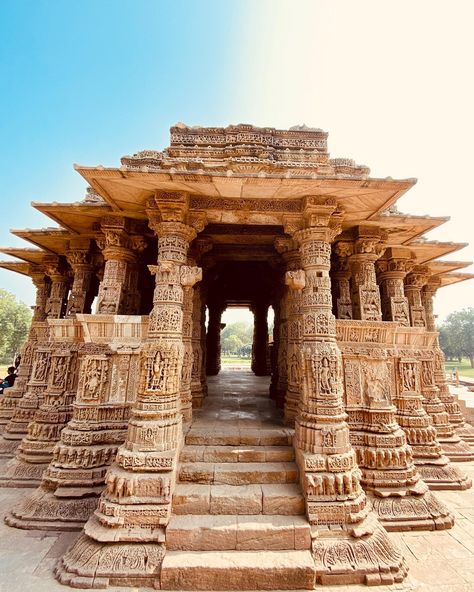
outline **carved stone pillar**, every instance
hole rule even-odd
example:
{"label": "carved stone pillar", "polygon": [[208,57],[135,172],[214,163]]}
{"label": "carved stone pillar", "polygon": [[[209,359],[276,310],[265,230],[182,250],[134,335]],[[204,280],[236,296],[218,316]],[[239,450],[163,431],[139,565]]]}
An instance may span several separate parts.
{"label": "carved stone pillar", "polygon": [[353,253],[353,243],[348,241],[339,241],[333,246],[332,253],[332,277],[334,298],[333,299],[333,311],[337,319],[343,319],[348,320],[353,318],[350,280],[351,276],[351,272],[349,266],[349,258]]}
{"label": "carved stone pillar", "polygon": [[[3,395],[0,399],[0,433],[3,433],[7,425],[11,419],[19,402],[26,392],[28,383],[30,379],[33,365],[33,360],[35,348],[41,336],[37,330],[37,327],[42,325],[46,318],[46,306],[50,289],[50,283],[49,279],[41,268],[37,266],[30,266],[30,276],[36,288],[36,299],[33,316],[27,339],[21,350],[21,360],[14,386],[5,390]],[[0,437],[0,456],[11,456],[17,444],[17,439],[4,441]]]}
{"label": "carved stone pillar", "polygon": [[209,313],[207,334],[206,339],[206,374],[210,376],[214,376],[218,374],[221,368],[221,346],[220,335],[222,328],[221,320],[223,311],[226,309],[224,304],[216,302],[208,302],[208,313]]}
{"label": "carved stone pillar", "polygon": [[[32,370],[25,394],[20,400],[9,422],[5,428],[3,439],[0,443],[0,455],[7,456],[12,456],[20,442],[28,434],[28,426],[33,420],[36,412],[43,401],[48,382],[51,351],[53,346],[50,340],[50,332],[47,322],[35,321],[34,326],[37,339],[32,359]],[[44,259],[44,268],[51,281],[51,286],[48,298],[44,309],[47,319],[57,319],[66,312],[66,300],[69,284],[69,280],[63,261],[54,255],[46,255]]]}
{"label": "carved stone pillar", "polygon": [[288,314],[287,310],[288,298],[286,286],[280,286],[274,290],[273,305],[274,314],[273,343],[270,360],[271,364],[271,372],[270,397],[275,400],[277,407],[284,408],[285,397],[287,386],[287,359],[288,349],[287,328]]}
{"label": "carved stone pillar", "polygon": [[405,279],[405,294],[409,303],[410,321],[410,326],[426,328],[425,311],[421,298],[421,291],[427,280],[428,268],[424,266],[415,266],[412,272],[407,275]]}
{"label": "carved stone pillar", "polygon": [[[204,356],[205,338],[205,308],[204,303],[202,282],[192,290],[192,334],[191,338],[192,354],[191,385],[190,383],[192,408],[200,408],[207,393],[207,385],[205,371],[205,360]],[[190,260],[190,263],[200,263],[203,255],[212,249],[212,243],[206,240],[197,239],[194,241],[193,254],[196,260]]]}
{"label": "carved stone pillar", "polygon": [[[150,201],[148,214],[151,226],[158,236],[158,262],[151,269],[155,276],[154,306],[149,316],[148,338],[143,346],[137,399],[133,405],[126,438],[106,476],[106,488],[93,515],[85,525],[84,533],[62,559],[57,569],[57,577],[64,583],[80,581],[83,586],[106,586],[111,579],[117,585],[139,582],[146,586],[158,584],[160,567],[164,554],[165,527],[169,519],[179,451],[182,444],[182,418],[179,401],[184,349],[182,337],[183,323],[183,288],[192,285],[201,279],[201,269],[186,265],[189,243],[196,237],[196,230],[186,223],[187,196],[177,193],[172,201],[168,193]],[[94,568],[91,573],[89,557],[94,554]],[[124,557],[133,557],[133,561],[123,561]]]}
{"label": "carved stone pillar", "polygon": [[[278,239],[274,245],[284,260],[286,272],[285,277],[285,292],[286,328],[280,335],[280,368],[286,367],[286,388],[284,408],[284,420],[287,425],[294,426],[301,393],[301,375],[300,360],[302,329],[301,298],[301,291],[304,286],[304,273],[300,268],[301,264],[300,255],[297,244],[291,239]],[[286,347],[283,346],[286,334]]]}
{"label": "carved stone pillar", "polygon": [[268,365],[268,323],[267,319],[269,306],[268,302],[263,301],[253,302],[252,309],[254,316],[254,325],[251,370],[258,376],[267,376],[270,372]]}
{"label": "carved stone pillar", "polygon": [[[453,461],[468,461],[472,459],[473,452],[468,443],[474,443],[474,429],[470,424],[466,423],[455,395],[450,392],[446,379],[444,355],[439,345],[439,339],[436,335],[434,357],[434,382],[438,390],[437,396],[447,415],[447,424],[444,415],[442,424],[435,422],[438,438],[446,455]],[[440,285],[440,280],[435,277],[431,277],[423,288],[422,293],[422,301],[425,311],[426,327],[429,332],[436,332],[435,318],[433,307],[433,298]]]}
{"label": "carved stone pillar", "polygon": [[59,441],[53,451],[53,458],[44,473],[40,487],[24,498],[10,512],[5,519],[10,526],[26,529],[59,530],[73,530],[80,529],[95,509],[104,485],[106,470],[114,459],[119,445],[125,441],[130,406],[135,399],[139,372],[139,354],[147,327],[148,317],[130,316],[90,315],[77,314],[77,320],[88,339],[86,343],[78,344],[78,376],[77,395],[74,402],[72,419],[62,431]]}
{"label": "carved stone pillar", "polygon": [[207,388],[205,370],[203,340],[203,333],[205,338],[205,327],[204,322],[205,308],[203,303],[201,286],[194,288],[193,297],[193,304],[192,308],[193,312],[192,325],[192,344],[193,358],[191,382],[192,408],[201,408],[204,398],[207,394]]}
{"label": "carved stone pillar", "polygon": [[[444,456],[436,435],[436,430],[430,417],[423,406],[422,385],[422,375],[423,353],[419,358],[416,350],[404,349],[400,347],[397,362],[397,372],[398,392],[395,401],[397,408],[397,420],[406,433],[407,439],[412,448],[415,464],[424,481],[428,484],[431,489],[465,489],[471,487],[471,481],[455,467],[450,463],[448,458]],[[408,327],[405,339],[409,340],[413,329]],[[397,332],[400,336],[403,330],[400,326]]]}
{"label": "carved stone pillar", "polygon": [[77,313],[89,313],[93,298],[91,291],[91,283],[93,275],[93,266],[91,262],[90,250],[90,243],[89,239],[75,239],[70,241],[70,249],[66,255],[69,264],[73,271],[73,280],[70,293],[68,300],[66,312],[67,317],[75,315]]}
{"label": "carved stone pillar", "polygon": [[97,314],[137,314],[140,307],[140,296],[138,288],[137,254],[142,252],[147,247],[143,236],[131,234],[130,221],[124,218],[116,217],[104,218],[101,224],[102,236],[95,240],[102,251],[105,262],[103,276],[99,289],[97,307]]}
{"label": "carved stone pillar", "polygon": [[[180,407],[184,422],[189,423],[192,421],[192,397],[191,388],[193,361],[194,354],[193,349],[192,335],[193,331],[193,306],[195,301],[193,285],[183,286],[183,304],[182,308],[183,312],[182,330],[183,356],[180,385]],[[191,267],[195,267],[196,263],[195,259],[188,258],[187,264]]]}
{"label": "carved stone pillar", "polygon": [[377,267],[379,274],[380,286],[382,298],[382,311],[384,320],[396,322],[404,326],[410,326],[409,303],[404,291],[404,277],[410,272],[413,267],[410,250],[399,248],[388,248],[381,259],[378,260]]}
{"label": "carved stone pillar", "polygon": [[382,321],[380,294],[376,279],[375,266],[375,262],[380,256],[383,249],[381,232],[377,228],[371,227],[356,227],[354,234],[354,254],[349,257],[349,265],[351,270],[352,282],[352,294],[353,318],[365,321]]}
{"label": "carved stone pillar", "polygon": [[[344,409],[341,354],[336,342],[336,324],[332,309],[331,285],[329,273],[332,240],[340,231],[341,216],[335,214],[336,206],[333,201],[309,196],[305,201],[305,228],[294,233],[294,237],[300,246],[303,288],[302,293],[303,332],[300,358],[303,378],[301,399],[295,426],[295,447],[303,492],[306,500],[307,516],[313,527],[312,553],[315,561],[317,583],[373,581],[381,583],[383,572],[391,574],[389,580],[401,581],[407,572],[404,560],[371,510],[360,484],[360,473],[349,437],[349,430]],[[371,558],[370,565],[364,561],[348,561],[349,556],[357,557],[360,552]]]}

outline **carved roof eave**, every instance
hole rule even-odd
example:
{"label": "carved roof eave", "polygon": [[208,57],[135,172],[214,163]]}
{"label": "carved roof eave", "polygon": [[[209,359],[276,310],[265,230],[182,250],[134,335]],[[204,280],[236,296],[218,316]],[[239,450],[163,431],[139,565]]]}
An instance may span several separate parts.
{"label": "carved roof eave", "polygon": [[439,241],[431,241],[428,240],[424,241],[416,241],[405,244],[413,253],[418,264],[426,264],[439,258],[467,247],[468,243],[443,242]]}
{"label": "carved roof eave", "polygon": [[30,267],[28,263],[24,261],[0,261],[0,268],[17,273],[28,276],[30,275]]}
{"label": "carved roof eave", "polygon": [[45,252],[44,250],[39,249],[16,247],[0,247],[0,253],[13,257],[27,263],[38,264],[42,263]]}
{"label": "carved roof eave", "polygon": [[42,250],[57,254],[63,254],[67,251],[70,239],[78,234],[73,234],[69,231],[61,228],[47,228],[43,229],[10,229],[12,234],[29,242],[40,248]]}
{"label": "carved roof eave", "polygon": [[103,216],[111,213],[112,209],[108,204],[104,203],[67,202],[63,203],[53,202],[49,203],[37,202],[32,202],[31,205],[36,209],[41,212],[62,227],[74,234],[84,234],[84,232],[79,232],[75,226],[71,225],[61,214],[70,212],[73,207],[75,218],[92,219],[94,222]]}
{"label": "carved roof eave", "polygon": [[438,260],[434,260],[428,263],[428,267],[431,274],[436,276],[457,271],[463,269],[473,264],[469,261],[456,261]]}
{"label": "carved roof eave", "polygon": [[[141,199],[143,204],[148,197],[158,190],[169,191],[184,191],[194,195],[203,195],[209,197],[241,198],[296,199],[308,195],[322,195],[335,198],[345,210],[355,209],[351,199],[365,205],[369,197],[374,201],[375,207],[367,208],[362,219],[370,219],[388,208],[416,183],[416,179],[395,180],[390,178],[381,179],[373,178],[353,178],[342,176],[333,177],[302,173],[251,173],[209,172],[157,170],[151,171],[131,171],[126,168],[86,167],[75,164],[75,168],[94,190],[117,212],[121,212],[126,201],[136,207]],[[125,198],[120,196],[122,190],[125,194]]]}
{"label": "carved roof eave", "polygon": [[443,287],[457,283],[472,279],[474,278],[474,273],[461,273],[458,272],[454,273],[449,273],[443,274],[439,276],[441,280],[441,287]]}

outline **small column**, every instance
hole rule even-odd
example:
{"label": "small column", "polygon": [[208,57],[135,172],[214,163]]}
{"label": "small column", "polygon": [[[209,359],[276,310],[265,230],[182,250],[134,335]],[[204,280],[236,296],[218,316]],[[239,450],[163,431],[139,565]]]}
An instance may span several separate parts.
{"label": "small column", "polygon": [[102,252],[105,262],[103,276],[99,289],[97,307],[97,314],[137,314],[140,307],[140,295],[138,290],[137,253],[141,253],[147,246],[143,236],[130,234],[131,224],[129,220],[119,217],[109,217],[102,220],[101,224],[102,236],[95,240]]}
{"label": "small column", "polygon": [[302,394],[295,425],[295,448],[301,483],[306,502],[307,516],[313,527],[312,555],[315,561],[317,583],[330,583],[335,573],[340,583],[361,582],[367,569],[359,563],[347,561],[363,541],[366,554],[371,557],[371,577],[377,577],[388,569],[397,581],[402,580],[407,570],[402,557],[371,510],[360,484],[360,471],[356,463],[355,453],[350,443],[343,398],[342,357],[336,342],[336,324],[332,309],[330,270],[331,243],[341,229],[342,216],[336,212],[336,202],[318,197],[306,197],[304,204],[305,227],[292,235],[299,245],[303,273],[289,272],[294,276],[299,274],[304,285],[302,292],[303,337],[300,356],[303,379]]}
{"label": "small column", "polygon": [[369,321],[382,321],[380,292],[376,281],[375,262],[380,256],[384,248],[382,242],[382,234],[377,228],[371,227],[358,227],[354,229],[354,254],[349,257],[349,265],[351,270],[352,282],[352,292],[353,318],[358,320]]}
{"label": "small column", "polygon": [[226,307],[223,303],[211,301],[212,302],[208,302],[208,313],[209,313],[207,334],[206,339],[206,374],[210,376],[215,376],[220,372],[221,366],[221,342],[220,335],[223,328],[221,321],[222,315]]}
{"label": "small column", "polygon": [[66,254],[67,260],[73,272],[73,280],[68,300],[66,312],[66,317],[70,317],[78,313],[89,313],[93,298],[91,291],[91,285],[93,274],[93,266],[91,262],[90,247],[90,239],[74,239],[70,241],[68,252]]}
{"label": "small column", "polygon": [[333,302],[333,311],[337,319],[348,320],[353,318],[350,280],[351,276],[351,271],[349,265],[349,258],[353,253],[353,243],[349,241],[339,241],[333,246],[332,253],[332,266],[331,264],[333,291],[334,295]]}
{"label": "small column", "polygon": [[[150,225],[158,236],[158,265],[149,267],[155,275],[154,306],[149,316],[148,338],[142,349],[140,375],[137,398],[132,407],[127,436],[106,476],[106,487],[94,514],[85,525],[84,532],[62,559],[56,573],[60,581],[69,582],[78,578],[82,585],[97,585],[98,580],[106,587],[111,579],[114,584],[120,585],[139,580],[142,586],[159,584],[161,562],[165,553],[165,529],[171,513],[171,503],[176,477],[178,453],[182,445],[182,418],[179,401],[184,351],[183,337],[183,288],[192,286],[201,279],[201,269],[186,265],[189,245],[196,235],[196,230],[187,223],[188,195],[167,193],[150,200],[148,214]],[[95,566],[92,574],[85,557],[94,554]],[[133,561],[123,561],[123,557],[133,557]]]}
{"label": "small column", "polygon": [[[31,265],[29,270],[29,274],[36,288],[36,298],[32,320],[27,339],[21,350],[21,363],[19,367],[18,374],[14,386],[5,390],[3,395],[0,399],[0,433],[3,433],[5,429],[12,417],[19,402],[27,391],[27,385],[30,379],[31,375],[35,348],[41,335],[37,328],[38,326],[43,324],[46,318],[46,307],[50,290],[50,280],[45,274],[41,266]],[[16,441],[5,441],[0,438],[0,457],[5,456],[11,456],[13,452],[11,449],[12,446],[16,447]]]}
{"label": "small column", "polygon": [[[443,405],[448,417],[449,426],[444,423],[438,436],[444,452],[453,461],[470,461],[473,453],[470,443],[474,443],[474,428],[466,422],[456,396],[450,390],[446,380],[445,363],[444,354],[439,345],[439,339],[437,334],[435,343],[434,360],[434,381],[438,389],[438,398]],[[424,286],[421,295],[425,313],[427,331],[436,332],[436,328],[433,304],[433,298],[441,284],[439,278],[431,276]]]}
{"label": "small column", "polygon": [[377,267],[382,297],[382,304],[383,320],[396,322],[403,326],[410,326],[409,303],[404,291],[404,277],[413,269],[413,263],[411,259],[411,253],[408,249],[392,248],[387,249],[383,257],[377,261]]}
{"label": "small column", "polygon": [[[191,390],[192,408],[200,408],[207,393],[207,386],[205,370],[205,308],[203,294],[203,287],[202,282],[193,289],[192,316],[192,351]],[[193,253],[196,262],[201,263],[203,255],[211,250],[213,245],[211,241],[197,238],[194,242]]]}
{"label": "small column", "polygon": [[301,265],[300,254],[296,242],[292,239],[277,239],[274,245],[283,258],[286,272],[284,278],[285,288],[284,295],[286,301],[284,306],[287,318],[286,327],[280,336],[280,344],[286,340],[286,348],[279,354],[280,362],[280,368],[286,367],[286,387],[284,407],[284,418],[287,425],[293,427],[295,421],[301,393],[301,377],[300,358],[302,333],[301,292],[304,286],[304,272],[300,269]]}
{"label": "small column", "polygon": [[428,268],[425,266],[415,266],[411,272],[405,277],[405,294],[408,300],[410,317],[410,326],[424,328],[426,327],[425,312],[421,298],[421,293],[422,287],[426,284],[428,277]]}
{"label": "small column", "polygon": [[254,315],[254,328],[252,354],[252,364],[251,368],[256,376],[268,376],[270,372],[268,365],[268,322],[267,318],[268,314],[269,303],[264,301],[258,301],[253,303],[251,309]]}
{"label": "small column", "polygon": [[285,286],[279,286],[274,289],[273,304],[274,315],[273,338],[273,344],[270,357],[271,374],[270,391],[270,397],[275,401],[278,408],[284,408],[285,395],[287,387],[287,352],[288,348],[287,331],[287,290]]}

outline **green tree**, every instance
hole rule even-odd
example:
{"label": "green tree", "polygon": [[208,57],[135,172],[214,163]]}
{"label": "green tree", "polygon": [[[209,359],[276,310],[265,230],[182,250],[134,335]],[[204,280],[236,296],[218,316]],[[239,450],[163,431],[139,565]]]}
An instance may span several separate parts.
{"label": "green tree", "polygon": [[228,324],[221,332],[221,345],[222,349],[225,354],[238,355],[243,351],[251,351],[252,340],[253,336],[253,327],[243,321]]}
{"label": "green tree", "polygon": [[0,363],[7,364],[11,362],[14,355],[19,350],[26,339],[31,321],[32,314],[29,307],[15,298],[15,296],[6,290],[0,289]]}
{"label": "green tree", "polygon": [[455,357],[460,360],[465,355],[470,361],[471,367],[474,367],[474,308],[470,307],[450,314],[447,318],[445,322],[440,328],[440,344],[447,357]]}

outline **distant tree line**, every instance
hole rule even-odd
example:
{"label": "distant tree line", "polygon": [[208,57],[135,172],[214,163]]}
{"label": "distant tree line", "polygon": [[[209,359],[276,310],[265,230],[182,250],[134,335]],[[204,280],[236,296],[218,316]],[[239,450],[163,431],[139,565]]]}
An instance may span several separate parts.
{"label": "distant tree line", "polygon": [[9,364],[12,362],[16,352],[18,352],[26,339],[32,318],[32,313],[29,307],[23,303],[17,300],[15,296],[6,290],[0,289],[0,364]]}
{"label": "distant tree line", "polygon": [[447,359],[461,362],[462,358],[468,358],[470,362],[471,367],[474,368],[474,308],[470,307],[450,314],[439,328],[439,335],[440,345]]}
{"label": "distant tree line", "polygon": [[251,358],[253,335],[253,327],[249,324],[242,321],[226,325],[226,326],[221,333],[221,350],[223,355],[237,356],[247,358]]}

